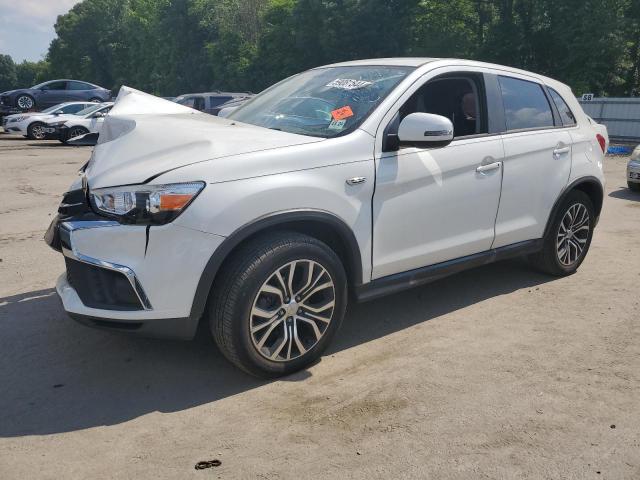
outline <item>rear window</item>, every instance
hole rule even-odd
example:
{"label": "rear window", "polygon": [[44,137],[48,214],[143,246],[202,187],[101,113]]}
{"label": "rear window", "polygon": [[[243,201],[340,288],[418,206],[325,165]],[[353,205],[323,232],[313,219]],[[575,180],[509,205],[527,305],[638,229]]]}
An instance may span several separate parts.
{"label": "rear window", "polygon": [[83,82],[75,81],[71,81],[67,82],[67,90],[78,90],[80,91],[89,90],[93,89],[91,85]]}
{"label": "rear window", "polygon": [[210,96],[209,99],[210,104],[211,108],[214,108],[227,102],[231,100],[232,100],[233,97],[229,96]]}
{"label": "rear window", "polygon": [[533,82],[507,77],[500,76],[499,80],[505,111],[506,126],[508,131],[528,129],[536,129],[554,127],[554,122],[551,107],[543,90],[541,85]]}
{"label": "rear window", "polygon": [[558,92],[551,88],[548,88],[550,94],[560,114],[561,119],[564,126],[572,126],[576,125],[576,120],[571,110],[562,97]]}

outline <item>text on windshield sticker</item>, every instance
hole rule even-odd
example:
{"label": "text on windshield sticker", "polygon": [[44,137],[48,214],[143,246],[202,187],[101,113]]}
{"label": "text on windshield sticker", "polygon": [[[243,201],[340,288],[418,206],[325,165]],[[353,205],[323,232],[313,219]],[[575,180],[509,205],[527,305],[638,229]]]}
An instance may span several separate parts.
{"label": "text on windshield sticker", "polygon": [[333,119],[336,120],[342,120],[350,117],[354,115],[354,114],[350,106],[348,106],[348,105],[332,111],[331,114]]}
{"label": "text on windshield sticker", "polygon": [[330,130],[335,130],[340,131],[344,129],[346,122],[346,120],[332,120],[328,128]]}
{"label": "text on windshield sticker", "polygon": [[372,82],[360,80],[350,79],[336,79],[326,85],[326,87],[339,88],[339,89],[352,90],[363,88],[373,84]]}

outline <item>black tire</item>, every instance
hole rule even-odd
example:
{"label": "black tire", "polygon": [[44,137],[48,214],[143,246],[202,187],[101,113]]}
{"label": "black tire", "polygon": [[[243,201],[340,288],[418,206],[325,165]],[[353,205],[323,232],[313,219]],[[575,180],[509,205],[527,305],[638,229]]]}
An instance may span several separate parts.
{"label": "black tire", "polygon": [[46,134],[41,130],[45,123],[39,122],[34,122],[28,126],[27,131],[27,138],[34,140],[42,140],[46,138]]}
{"label": "black tire", "polygon": [[35,99],[31,95],[25,94],[21,94],[16,97],[15,106],[21,110],[24,111],[30,110],[36,107]]}
{"label": "black tire", "polygon": [[83,127],[79,126],[74,126],[76,127],[70,127],[67,132],[65,138],[61,138],[59,139],[63,144],[67,144],[69,140],[78,136],[83,135],[89,133],[89,130]]}
{"label": "black tire", "polygon": [[640,183],[629,182],[628,180],[627,185],[628,183],[628,188],[633,191],[640,192]]}
{"label": "black tire", "polygon": [[[583,191],[575,190],[569,193],[560,206],[555,214],[547,234],[544,239],[542,251],[529,256],[529,262],[540,271],[556,276],[566,276],[575,273],[587,255],[592,240],[595,223],[595,210],[589,197]],[[583,205],[588,215],[587,224],[589,228],[586,236],[572,235],[579,240],[573,242],[572,246],[584,240],[583,249],[578,255],[574,246],[570,247],[576,256],[575,260],[568,263],[560,260],[562,250],[557,244],[562,222],[567,222],[571,218],[566,216],[572,207],[579,208]]]}
{"label": "black tire", "polygon": [[[312,237],[294,232],[270,233],[247,244],[225,262],[214,283],[208,307],[210,329],[217,345],[228,360],[247,373],[264,378],[272,378],[289,374],[304,368],[319,358],[339,328],[345,313],[347,302],[347,281],[345,272],[340,260],[334,251],[325,244]],[[259,300],[263,286],[276,273],[297,259],[303,266],[306,259],[316,263],[311,271],[319,265],[329,274],[333,284],[332,292],[334,304],[330,320],[318,341],[304,353],[299,349],[297,358],[289,360],[271,360],[266,357],[265,350],[260,351],[251,332],[253,306]],[[291,317],[281,309],[277,316],[284,315],[281,320],[277,320],[278,326],[270,335],[275,335],[278,343],[280,333],[292,332],[292,319],[295,325],[302,325],[297,316]],[[279,308],[276,301],[275,311]]]}

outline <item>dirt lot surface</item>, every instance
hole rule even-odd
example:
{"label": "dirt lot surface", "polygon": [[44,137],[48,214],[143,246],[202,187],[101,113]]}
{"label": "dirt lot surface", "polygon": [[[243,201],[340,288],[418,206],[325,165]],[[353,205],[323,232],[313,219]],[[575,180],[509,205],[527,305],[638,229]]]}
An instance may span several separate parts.
{"label": "dirt lot surface", "polygon": [[[577,274],[560,280],[534,273],[517,260],[480,268],[401,294],[350,308],[344,327],[329,353],[309,370],[278,381],[258,381],[229,366],[205,335],[190,343],[148,340],[96,331],[76,324],[65,316],[52,287],[63,270],[62,256],[46,247],[41,239],[62,195],[91,150],[0,135],[0,479],[79,479],[298,478],[569,479],[639,479],[640,467],[640,196],[625,189],[625,158],[609,158],[606,165],[608,185],[603,214],[589,256]],[[199,460],[221,459],[221,466],[199,472],[193,468]]]}

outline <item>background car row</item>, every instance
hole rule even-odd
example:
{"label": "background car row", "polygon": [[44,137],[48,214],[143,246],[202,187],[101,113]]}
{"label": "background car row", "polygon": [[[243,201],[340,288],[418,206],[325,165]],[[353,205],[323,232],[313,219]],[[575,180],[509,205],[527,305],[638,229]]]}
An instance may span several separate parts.
{"label": "background car row", "polygon": [[40,111],[44,109],[64,102],[77,101],[84,101],[98,103],[111,100],[112,94],[110,90],[88,82],[66,79],[50,80],[28,88],[7,91],[0,94],[0,113],[4,114],[25,111]]}

